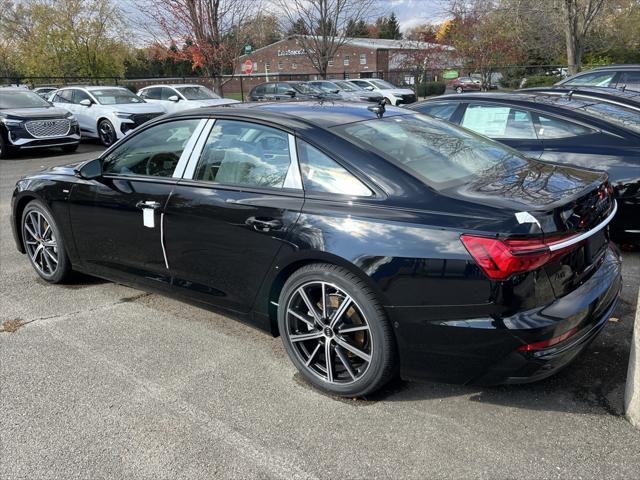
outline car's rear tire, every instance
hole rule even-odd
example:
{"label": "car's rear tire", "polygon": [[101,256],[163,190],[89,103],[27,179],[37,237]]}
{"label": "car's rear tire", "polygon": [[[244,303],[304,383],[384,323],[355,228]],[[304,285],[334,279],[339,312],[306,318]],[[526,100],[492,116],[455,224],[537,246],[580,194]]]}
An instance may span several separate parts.
{"label": "car's rear tire", "polygon": [[98,124],[98,132],[99,138],[102,144],[107,148],[117,141],[117,135],[114,127],[112,123],[106,119],[102,119]]}
{"label": "car's rear tire", "polygon": [[393,377],[396,371],[397,361],[396,347],[392,329],[384,310],[373,291],[359,277],[339,266],[318,263],[305,266],[294,272],[285,283],[279,298],[278,323],[284,346],[291,360],[307,381],[331,394],[348,397],[357,397],[369,394],[379,389]]}
{"label": "car's rear tire", "polygon": [[79,145],[79,143],[75,143],[77,144],[67,145],[61,147],[61,150],[65,153],[73,153],[78,149]]}
{"label": "car's rear tire", "polygon": [[0,159],[5,159],[9,158],[15,154],[15,150],[11,147],[8,144],[8,143],[3,136],[2,132],[0,132]]}
{"label": "car's rear tire", "polygon": [[61,283],[68,279],[71,273],[71,265],[66,252],[64,240],[60,230],[52,214],[44,204],[36,199],[27,204],[22,213],[21,223],[22,239],[25,250],[33,267],[41,278],[51,283]]}
{"label": "car's rear tire", "polygon": [[455,91],[457,92],[455,93],[462,94],[463,92],[463,88],[461,86],[457,86],[459,87],[456,87]]}

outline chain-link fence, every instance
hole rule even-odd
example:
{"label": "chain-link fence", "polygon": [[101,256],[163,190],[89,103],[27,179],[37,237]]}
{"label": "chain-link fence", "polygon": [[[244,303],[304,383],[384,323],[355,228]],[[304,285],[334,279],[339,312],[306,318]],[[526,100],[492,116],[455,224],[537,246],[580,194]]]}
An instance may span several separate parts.
{"label": "chain-link fence", "polygon": [[[408,87],[419,93],[419,85],[435,82],[443,82],[450,91],[455,84],[455,80],[460,77],[471,77],[480,81],[484,89],[512,90],[526,86],[552,85],[567,75],[568,69],[566,65],[498,65],[481,68],[466,68],[455,66],[449,68],[429,69],[397,70],[333,74],[328,75],[327,79],[380,78],[388,81],[397,86]],[[259,84],[268,81],[308,81],[322,78],[318,72],[298,73],[277,73],[225,75],[217,77],[155,77],[151,78],[89,77],[68,76],[60,77],[0,77],[0,85],[19,85],[31,88],[46,86],[59,87],[73,85],[85,85],[124,86],[135,92],[145,86],[156,84],[175,84],[184,83],[205,85],[225,97],[244,100],[252,89]],[[582,69],[594,68],[590,64]]]}

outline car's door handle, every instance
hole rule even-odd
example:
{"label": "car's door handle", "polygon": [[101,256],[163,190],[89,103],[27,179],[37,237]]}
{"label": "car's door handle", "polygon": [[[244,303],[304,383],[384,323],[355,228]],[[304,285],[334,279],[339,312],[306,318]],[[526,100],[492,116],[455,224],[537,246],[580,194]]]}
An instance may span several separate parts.
{"label": "car's door handle", "polygon": [[155,210],[160,208],[161,206],[162,205],[158,202],[154,201],[140,201],[136,203],[136,208],[143,209],[151,209]]}
{"label": "car's door handle", "polygon": [[259,231],[267,232],[271,230],[276,230],[281,229],[283,225],[282,221],[276,219],[260,217],[259,218],[253,217],[248,217],[245,223],[251,226],[255,229]]}

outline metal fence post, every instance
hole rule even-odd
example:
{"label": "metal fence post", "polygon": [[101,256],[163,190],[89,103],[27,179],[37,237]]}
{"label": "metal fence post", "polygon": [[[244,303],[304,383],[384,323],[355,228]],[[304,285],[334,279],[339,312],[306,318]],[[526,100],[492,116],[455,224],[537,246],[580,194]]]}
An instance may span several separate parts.
{"label": "metal fence post", "polygon": [[241,101],[243,102],[245,101],[244,97],[243,82],[243,78],[242,76],[238,77],[240,78]]}

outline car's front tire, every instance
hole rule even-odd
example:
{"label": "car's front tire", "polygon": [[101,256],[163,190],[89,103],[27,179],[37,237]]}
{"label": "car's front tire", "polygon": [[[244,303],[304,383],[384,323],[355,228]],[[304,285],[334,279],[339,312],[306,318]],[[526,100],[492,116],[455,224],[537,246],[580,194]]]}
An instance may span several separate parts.
{"label": "car's front tire", "polygon": [[463,92],[463,88],[461,86],[457,86],[459,87],[456,87],[455,91],[457,92],[455,93],[462,94]]}
{"label": "car's front tire", "polygon": [[37,200],[33,200],[27,204],[22,214],[21,223],[22,239],[25,250],[33,267],[41,278],[51,283],[60,283],[68,279],[71,272],[71,266],[66,252],[65,245],[61,232],[50,211],[43,203]]}
{"label": "car's front tire", "polygon": [[307,381],[331,394],[348,397],[357,397],[369,394],[379,389],[393,377],[396,371],[396,347],[391,326],[382,307],[373,291],[358,277],[344,268],[328,264],[310,264],[294,272],[285,283],[279,298],[278,323],[284,346],[291,360]]}
{"label": "car's front tire", "polygon": [[0,159],[6,159],[12,157],[15,152],[15,151],[8,143],[3,136],[2,132],[0,132]]}
{"label": "car's front tire", "polygon": [[107,148],[117,141],[117,135],[114,127],[112,123],[106,119],[102,119],[98,124],[98,132],[99,138],[102,144]]}

